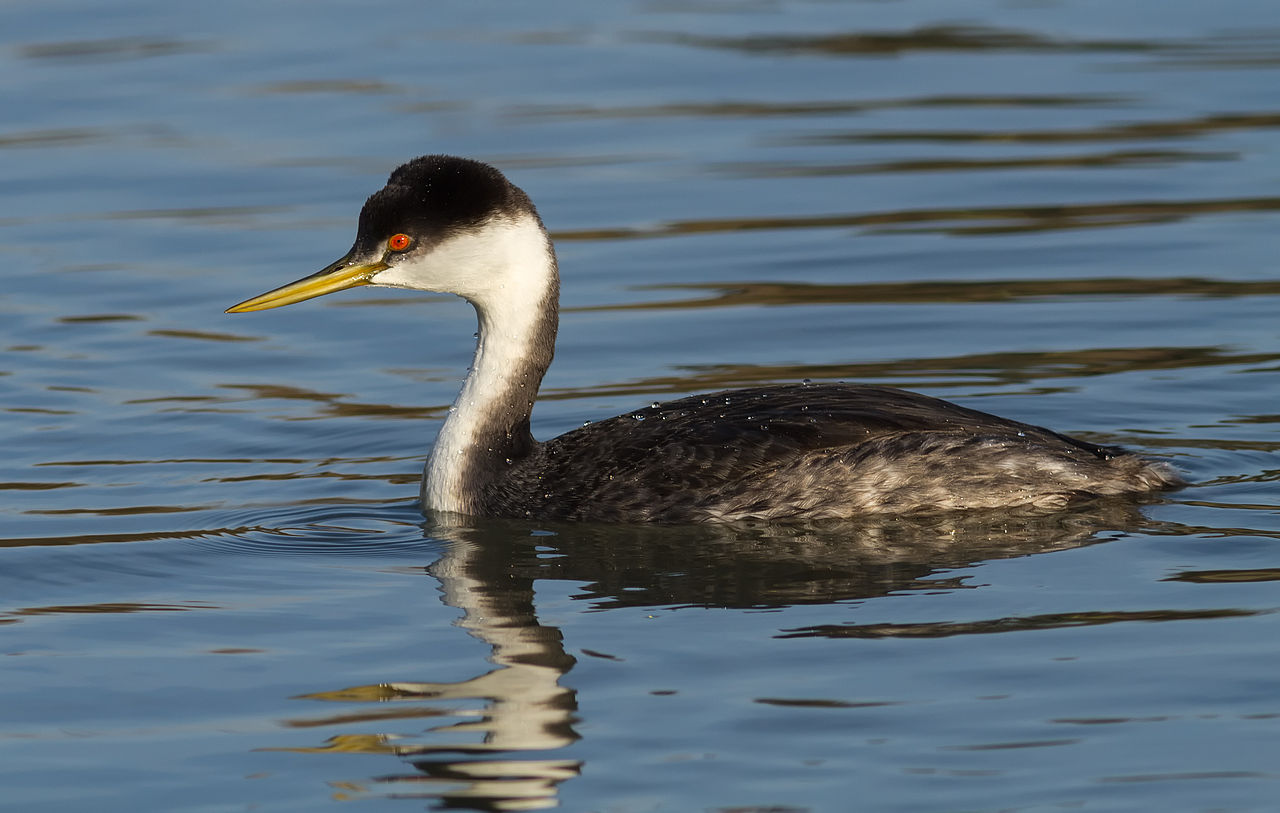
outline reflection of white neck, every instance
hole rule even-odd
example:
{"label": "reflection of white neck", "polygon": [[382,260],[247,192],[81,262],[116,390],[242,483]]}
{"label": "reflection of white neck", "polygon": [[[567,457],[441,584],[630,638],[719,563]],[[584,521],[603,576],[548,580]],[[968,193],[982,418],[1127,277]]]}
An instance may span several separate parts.
{"label": "reflection of white neck", "polygon": [[[464,611],[458,625],[491,647],[490,661],[498,668],[473,678],[457,682],[397,682],[383,685],[396,692],[438,700],[482,701],[482,709],[450,709],[448,713],[474,720],[431,729],[432,738],[443,736],[446,742],[397,746],[396,753],[416,761],[420,769],[430,772],[420,758],[430,755],[484,752],[492,756],[482,759],[463,757],[435,763],[442,767],[452,788],[440,796],[486,800],[493,810],[533,810],[557,806],[557,785],[580,774],[581,761],[562,758],[523,758],[522,752],[549,751],[567,746],[578,739],[571,726],[576,705],[573,691],[557,683],[575,661],[563,651],[558,630],[539,625],[533,613],[532,587],[512,589],[503,579],[485,578],[483,567],[476,565],[480,547],[441,526],[451,540],[443,555],[429,570],[440,582],[445,603]],[[460,732],[483,732],[483,743],[452,736]],[[455,789],[460,780],[466,783],[464,789]]]}
{"label": "reflection of white neck", "polygon": [[446,239],[429,251],[419,263],[407,263],[378,274],[376,284],[460,294],[473,304],[478,314],[478,339],[473,363],[458,397],[443,424],[425,470],[422,489],[423,508],[474,514],[474,499],[486,480],[500,473],[512,457],[528,453],[532,440],[527,424],[541,379],[552,361],[558,318],[558,272],[550,240],[537,216],[531,213],[511,220],[496,220]]}
{"label": "reflection of white neck", "polygon": [[514,612],[510,601],[491,600],[495,585],[467,574],[474,542],[452,541],[446,554],[430,568],[433,575],[440,580],[445,603],[465,611],[458,625],[493,648],[489,660],[500,668],[459,684],[441,696],[486,698],[492,701],[482,721],[451,726],[450,731],[478,730],[485,732],[485,750],[550,750],[570,744],[575,738],[568,734],[573,692],[557,683],[572,661],[564,652],[558,632],[538,625],[535,618]]}

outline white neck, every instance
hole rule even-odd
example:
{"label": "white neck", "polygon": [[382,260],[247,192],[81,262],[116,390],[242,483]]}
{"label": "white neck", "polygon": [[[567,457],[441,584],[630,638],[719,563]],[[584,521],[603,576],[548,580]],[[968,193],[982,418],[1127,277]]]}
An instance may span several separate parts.
{"label": "white neck", "polygon": [[456,293],[470,301],[477,310],[479,329],[474,360],[461,390],[440,431],[425,468],[421,496],[424,509],[472,514],[481,488],[504,471],[515,457],[529,454],[534,441],[529,433],[529,417],[543,376],[552,359],[557,324],[558,276],[551,242],[535,214],[512,220],[493,221],[477,230],[449,237],[416,263],[378,273],[376,284]]}

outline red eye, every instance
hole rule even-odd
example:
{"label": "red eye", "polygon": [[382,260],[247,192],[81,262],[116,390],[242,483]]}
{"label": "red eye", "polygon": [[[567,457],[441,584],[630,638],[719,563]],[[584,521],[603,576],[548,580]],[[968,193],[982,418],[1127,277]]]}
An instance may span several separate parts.
{"label": "red eye", "polygon": [[397,233],[389,238],[387,245],[393,251],[403,251],[407,249],[413,244],[413,240],[409,235],[402,233]]}

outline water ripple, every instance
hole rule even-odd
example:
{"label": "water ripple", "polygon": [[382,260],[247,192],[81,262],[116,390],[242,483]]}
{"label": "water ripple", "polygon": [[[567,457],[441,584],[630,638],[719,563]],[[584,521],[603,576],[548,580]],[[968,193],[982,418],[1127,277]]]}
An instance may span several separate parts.
{"label": "water ripple", "polygon": [[260,508],[236,512],[226,517],[226,528],[199,536],[190,542],[195,547],[207,550],[240,554],[269,555],[396,555],[416,551],[437,551],[440,543],[423,534],[423,520],[416,501],[401,501],[393,503],[349,505],[328,503],[320,505],[293,505],[267,510]]}

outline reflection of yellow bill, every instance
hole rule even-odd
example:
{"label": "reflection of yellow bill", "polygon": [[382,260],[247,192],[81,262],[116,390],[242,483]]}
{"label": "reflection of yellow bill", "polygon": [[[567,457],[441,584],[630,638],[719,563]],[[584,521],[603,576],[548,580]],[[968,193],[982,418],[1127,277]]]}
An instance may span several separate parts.
{"label": "reflection of yellow bill", "polygon": [[328,739],[326,745],[309,747],[304,746],[288,747],[266,747],[254,749],[258,751],[276,751],[300,753],[315,753],[338,752],[356,753],[395,754],[399,753],[398,746],[391,744],[389,736],[374,734],[361,734],[359,735],[337,735]]}
{"label": "reflection of yellow bill", "polygon": [[263,310],[291,304],[340,290],[367,284],[374,275],[388,267],[384,262],[348,265],[348,258],[344,257],[317,273],[239,303],[227,309],[226,313],[233,313]]}

